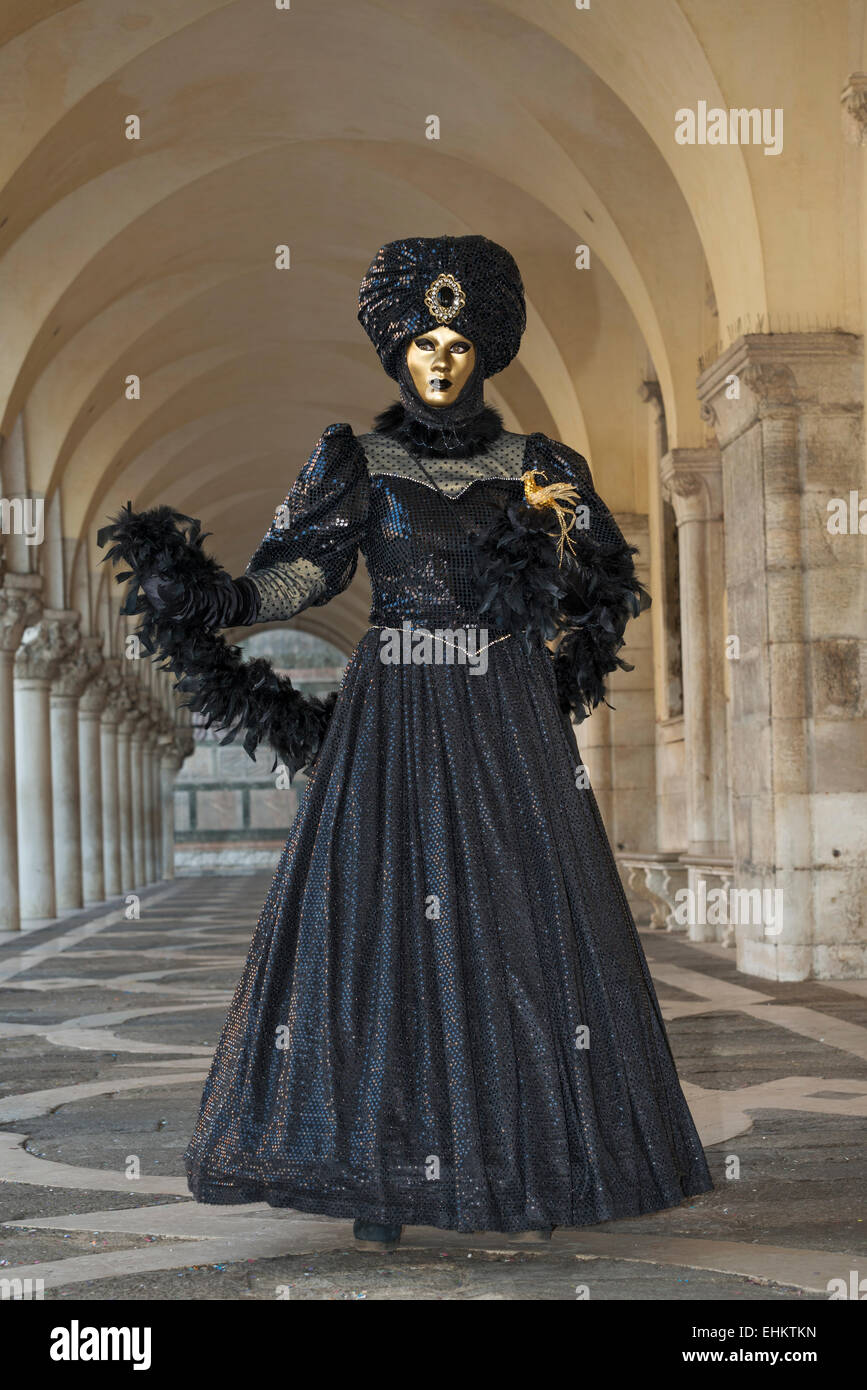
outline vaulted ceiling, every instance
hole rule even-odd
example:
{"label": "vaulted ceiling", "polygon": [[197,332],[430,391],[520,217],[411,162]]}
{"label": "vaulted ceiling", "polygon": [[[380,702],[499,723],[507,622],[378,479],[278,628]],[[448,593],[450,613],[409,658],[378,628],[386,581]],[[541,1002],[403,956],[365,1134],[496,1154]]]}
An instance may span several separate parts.
{"label": "vaulted ceiling", "polygon": [[[397,236],[483,232],[508,246],[522,268],[530,319],[521,357],[488,390],[512,429],[540,429],[565,439],[590,456],[600,489],[618,512],[647,510],[647,422],[636,389],[651,370],[661,383],[671,444],[703,444],[707,433],[694,396],[698,357],[748,327],[830,325],[859,331],[856,151],[840,138],[839,92],[849,72],[865,66],[863,4],[832,0],[605,0],[586,10],[556,0],[293,0],[288,10],[265,0],[6,0],[0,8],[0,434],[22,425],[30,488],[61,507],[61,529],[96,573],[95,529],[120,502],[167,502],[203,518],[222,562],[238,573],[326,423],[344,419],[363,430],[394,393],[354,316],[358,282],[378,245]],[[674,112],[701,99],[712,105],[784,108],[786,144],[780,157],[754,147],[682,146],[674,140]],[[361,576],[329,612],[304,616],[309,629],[343,643],[366,619],[366,586]],[[290,247],[291,269],[275,268],[275,247]],[[576,246],[590,247],[590,268],[575,268]],[[141,378],[141,399],[124,396],[130,374]],[[125,135],[130,116],[140,119],[140,139]],[[439,139],[426,138],[431,115],[439,118]]]}

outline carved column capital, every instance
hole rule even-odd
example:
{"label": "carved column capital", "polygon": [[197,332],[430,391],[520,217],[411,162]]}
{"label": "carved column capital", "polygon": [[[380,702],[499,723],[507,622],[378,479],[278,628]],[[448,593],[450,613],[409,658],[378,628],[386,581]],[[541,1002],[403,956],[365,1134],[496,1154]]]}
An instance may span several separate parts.
{"label": "carved column capital", "polygon": [[824,414],[829,408],[852,410],[851,383],[860,379],[861,337],[836,330],[804,333],[747,334],[739,338],[700,374],[697,390],[703,419],[713,426],[718,444],[724,449],[758,421],[793,421],[800,416]]}
{"label": "carved column capital", "polygon": [[180,759],[181,763],[193,754],[195,747],[195,741],[191,729],[178,727],[176,725],[174,736],[174,745],[177,755]]}
{"label": "carved column capital", "polygon": [[94,694],[93,698],[97,698],[99,672],[102,664],[101,648],[102,644],[99,638],[88,637],[78,640],[74,647],[61,662],[56,676],[52,684],[52,697],[83,698],[89,686],[94,686]]}
{"label": "carved column capital", "polygon": [[175,722],[173,718],[163,705],[160,704],[156,718],[161,743],[171,742],[173,740],[175,731]]}
{"label": "carved column capital", "polygon": [[643,403],[654,406],[658,416],[664,413],[663,401],[660,383],[654,379],[643,380],[639,388],[639,398]]}
{"label": "carved column capital", "polygon": [[110,687],[106,672],[106,666],[102,653],[102,639],[98,637],[89,637],[84,639],[83,646],[86,653],[89,674],[87,682],[79,703],[79,709],[83,714],[99,716],[105,709],[109,694]]}
{"label": "carved column capital", "polygon": [[666,453],[668,448],[667,424],[663,397],[660,384],[656,379],[647,379],[642,382],[639,388],[639,397],[642,401],[653,409],[656,434],[657,451],[660,457]]}
{"label": "carved column capital", "polygon": [[782,362],[752,360],[741,370],[741,381],[753,395],[762,411],[766,411],[775,407],[794,407],[798,394],[796,378],[790,366]]}
{"label": "carved column capital", "polygon": [[55,681],[64,662],[73,655],[77,644],[79,615],[71,611],[45,608],[38,622],[24,630],[15,658],[15,675],[21,679]]}
{"label": "carved column capital", "polygon": [[140,717],[137,700],[137,689],[126,675],[125,662],[121,660],[117,664],[117,682],[110,685],[109,709],[117,718],[119,732],[130,735],[133,731]]}
{"label": "carved column capital", "polygon": [[100,678],[105,687],[106,694],[102,714],[103,722],[108,725],[116,725],[124,715],[126,710],[122,664],[119,658],[104,658]]}
{"label": "carved column capital", "polygon": [[153,714],[150,693],[137,682],[130,688],[131,700],[131,716],[134,721],[131,727],[131,734],[134,742],[145,744],[150,740],[153,722]]}
{"label": "carved column capital", "polygon": [[15,576],[10,574],[6,576],[6,581],[0,589],[0,651],[13,652],[17,649],[25,631],[37,623],[42,611],[42,604],[38,591],[31,587],[18,587],[9,582],[17,578],[31,578],[31,576]]}
{"label": "carved column capital", "polygon": [[689,521],[721,521],[723,514],[722,470],[719,450],[715,446],[698,449],[671,449],[660,461],[660,478],[664,496],[673,506],[678,527]]}
{"label": "carved column capital", "polygon": [[857,72],[850,76],[841,94],[841,111],[844,136],[847,142],[859,145],[867,145],[867,73]]}
{"label": "carved column capital", "polygon": [[146,741],[153,751],[157,750],[158,746],[166,735],[164,708],[158,698],[153,692],[149,692],[147,704],[147,717],[148,729]]}

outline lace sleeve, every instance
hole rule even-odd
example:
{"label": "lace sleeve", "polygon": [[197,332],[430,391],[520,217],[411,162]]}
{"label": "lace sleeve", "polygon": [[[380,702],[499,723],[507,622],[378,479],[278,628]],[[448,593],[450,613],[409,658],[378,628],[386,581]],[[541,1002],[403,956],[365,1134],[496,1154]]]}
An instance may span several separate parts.
{"label": "lace sleeve", "polygon": [[259,621],[285,620],[311,606],[323,605],[345,589],[353,577],[366,526],[369,492],[369,477],[364,454],[348,423],[328,426],[283,503],[277,508],[273,521],[247,567],[247,575],[259,592]]}

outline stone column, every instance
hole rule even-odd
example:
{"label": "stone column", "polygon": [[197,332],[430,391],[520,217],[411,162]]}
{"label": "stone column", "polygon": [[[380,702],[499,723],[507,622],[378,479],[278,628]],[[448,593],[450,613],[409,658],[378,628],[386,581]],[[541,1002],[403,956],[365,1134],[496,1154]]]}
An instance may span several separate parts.
{"label": "stone column", "polygon": [[109,687],[102,670],[101,638],[86,639],[91,665],[91,677],[79,700],[79,759],[81,819],[82,885],[85,905],[106,899],[103,817],[102,739],[101,717],[106,705]]}
{"label": "stone column", "polygon": [[[635,669],[628,672],[617,669],[609,679],[612,784],[613,790],[613,841],[617,850],[654,849],[657,842],[656,809],[656,740],[651,610],[629,622],[625,632],[625,645],[620,656]],[[635,559],[637,575],[647,587],[650,581],[649,533],[647,516],[621,513],[615,518],[627,542],[638,549]]]}
{"label": "stone column", "polygon": [[723,456],[728,626],[739,643],[739,658],[730,663],[733,828],[736,890],[780,890],[783,920],[752,922],[737,927],[738,967],[749,973],[786,980],[867,975],[863,829],[867,809],[863,778],[867,724],[862,700],[867,617],[862,597],[866,538],[860,533],[856,499],[863,494],[863,346],[861,338],[841,332],[744,336],[736,341],[698,380],[705,415],[714,425]]}
{"label": "stone column", "polygon": [[677,524],[674,509],[664,493],[660,475],[662,461],[669,451],[666,419],[661,388],[657,380],[644,380],[638,394],[648,407],[651,467],[648,482],[650,580],[649,587],[653,601],[649,614],[653,637],[656,721],[656,851],[672,858],[685,851],[687,842],[680,598],[680,573]]}
{"label": "stone column", "polygon": [[145,882],[152,883],[157,879],[155,834],[156,830],[155,821],[156,809],[154,793],[154,766],[157,758],[156,749],[158,736],[152,716],[148,731],[142,747],[142,765],[143,823],[144,833],[143,856],[145,868]]}
{"label": "stone column", "polygon": [[[859,71],[850,74],[841,93],[841,110],[843,133],[847,143],[863,148],[867,146],[867,72]],[[863,235],[859,236],[860,251],[861,293],[861,318],[862,328],[867,335],[867,299],[864,288],[867,284],[867,238]],[[863,170],[863,153],[861,154],[862,170],[860,181],[860,207],[861,227],[867,227],[867,178]],[[862,400],[867,400],[867,353],[862,353]],[[863,441],[865,452],[865,465],[867,465],[867,436]]]}
{"label": "stone column", "polygon": [[62,663],[51,687],[50,700],[51,752],[56,903],[57,912],[80,909],[84,902],[83,891],[80,756],[78,729],[78,707],[80,696],[92,675],[92,654],[80,638],[77,615],[68,625],[68,646],[73,649]]}
{"label": "stone column", "polygon": [[176,740],[170,739],[164,743],[161,750],[160,772],[161,821],[162,848],[161,852],[162,864],[162,878],[173,879],[175,875],[174,854],[174,784],[177,773],[183,765],[184,757]]}
{"label": "stone column", "polygon": [[103,858],[106,897],[110,898],[122,894],[124,881],[122,869],[122,830],[118,773],[119,763],[118,728],[128,709],[119,660],[115,658],[104,662],[104,674],[107,687],[106,703],[102,713],[100,733],[101,760]]}
{"label": "stone column", "polygon": [[581,785],[586,777],[592,789],[609,838],[616,847],[614,835],[614,778],[612,749],[613,735],[610,709],[607,704],[600,704],[588,717],[579,723],[572,722],[581,760],[579,767],[573,770],[577,785]]}
{"label": "stone column", "polygon": [[153,781],[152,791],[154,811],[154,834],[156,873],[157,881],[166,878],[166,864],[164,826],[165,805],[163,794],[163,764],[166,751],[171,742],[174,726],[164,707],[160,704],[157,721],[159,732],[155,743],[152,763]]}
{"label": "stone column", "polygon": [[154,703],[154,725],[155,733],[152,747],[151,770],[151,796],[153,835],[154,877],[156,882],[163,878],[162,800],[161,787],[161,772],[162,756],[166,738],[170,735],[167,715],[161,703],[155,698]]}
{"label": "stone column", "polygon": [[134,849],[133,789],[131,743],[133,730],[138,720],[138,711],[126,686],[127,698],[124,715],[118,725],[117,742],[118,819],[120,831],[122,893],[130,892],[137,884],[135,872]]}
{"label": "stone column", "polygon": [[[19,892],[18,832],[16,796],[14,689],[14,663],[15,653],[25,630],[35,622],[42,610],[36,587],[40,582],[38,576],[7,574],[0,592],[0,886],[0,931],[16,931],[20,929]],[[16,586],[16,581],[24,581],[21,587]]]}
{"label": "stone column", "polygon": [[687,851],[690,856],[722,856],[728,852],[730,820],[727,775],[725,673],[726,652],[724,627],[725,567],[721,463],[718,448],[671,449],[661,461],[661,479],[665,495],[673,504],[678,530],[687,810]]}
{"label": "stone column", "polygon": [[132,871],[134,888],[142,886],[146,880],[144,768],[144,744],[149,732],[148,720],[140,702],[141,696],[137,695],[136,717],[131,732],[129,750],[131,815],[132,821]]}
{"label": "stone column", "polygon": [[[608,704],[599,706],[590,717],[577,726],[576,737],[609,837],[616,852],[636,850],[653,851],[656,841],[654,677],[651,621],[648,612],[627,625],[621,657],[635,668],[631,671],[616,670],[608,680]],[[628,543],[637,547],[636,570],[643,584],[649,584],[649,535],[646,515],[618,513],[615,519]]]}
{"label": "stone column", "polygon": [[19,833],[19,886],[22,920],[54,917],[56,913],[56,888],[55,883],[50,702],[50,688],[62,661],[68,654],[67,635],[70,625],[67,613],[45,609],[39,623],[24,632],[15,660],[15,728],[17,813]]}

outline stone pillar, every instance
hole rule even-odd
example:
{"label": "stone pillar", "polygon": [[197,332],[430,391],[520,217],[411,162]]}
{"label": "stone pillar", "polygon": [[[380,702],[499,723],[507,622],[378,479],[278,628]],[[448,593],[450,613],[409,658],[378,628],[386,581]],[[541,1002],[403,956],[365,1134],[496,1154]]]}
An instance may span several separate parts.
{"label": "stone pillar", "polygon": [[127,893],[136,886],[134,850],[133,790],[131,745],[132,733],[138,719],[137,707],[133,710],[131,694],[124,714],[118,725],[117,742],[118,821],[120,830],[121,868],[122,893]]}
{"label": "stone pillar", "polygon": [[142,747],[142,775],[143,819],[144,841],[143,846],[144,882],[153,883],[157,880],[155,830],[154,766],[156,761],[157,735],[152,720]]}
{"label": "stone pillar", "polygon": [[648,407],[650,474],[648,480],[648,505],[651,607],[649,615],[653,638],[656,721],[656,852],[673,857],[687,849],[686,794],[680,599],[680,574],[678,534],[674,509],[664,492],[660,475],[662,460],[669,452],[666,417],[661,389],[657,380],[644,380],[638,394]]}
{"label": "stone pillar", "polygon": [[51,687],[50,702],[52,790],[53,794],[53,828],[56,894],[56,909],[59,913],[83,907],[82,836],[79,738],[78,733],[78,707],[80,696],[93,672],[92,653],[84,644],[77,629],[78,618],[70,619],[68,630],[70,654],[62,663]]}
{"label": "stone pillar", "polygon": [[162,757],[165,741],[168,736],[168,719],[162,706],[155,702],[154,722],[156,731],[152,750],[151,769],[151,793],[154,846],[154,877],[157,882],[164,877],[163,867],[162,813],[163,809],[161,787],[161,771]]}
{"label": "stone pillar", "polygon": [[102,713],[100,730],[102,810],[103,858],[106,897],[110,898],[122,894],[124,881],[122,869],[122,828],[118,776],[119,760],[118,727],[128,710],[119,659],[105,661],[104,671],[107,688],[106,703]]}
{"label": "stone pillar", "polygon": [[19,888],[22,920],[54,917],[56,913],[56,888],[55,883],[50,702],[50,688],[62,661],[68,654],[67,636],[70,626],[68,613],[45,609],[39,623],[24,632],[15,660],[15,727],[17,814],[19,834]]}
{"label": "stone pillar", "polygon": [[[841,93],[841,109],[843,133],[847,143],[863,148],[867,146],[867,72],[859,71],[850,74]],[[867,332],[867,296],[864,291],[867,286],[867,238],[862,234],[859,238],[860,249],[861,317],[862,328]],[[862,170],[860,180],[860,207],[861,227],[867,227],[867,175],[863,172],[863,154],[861,154]],[[867,401],[867,353],[862,353],[862,400]],[[865,466],[867,466],[867,433],[862,441],[865,451]]]}
{"label": "stone pillar", "polygon": [[656,691],[656,715],[658,721],[667,723],[682,716],[681,632],[678,539],[675,513],[663,487],[660,473],[663,460],[669,452],[666,420],[661,389],[656,380],[642,382],[640,397],[648,406],[652,422],[649,450],[651,459],[649,482],[648,555],[650,566],[650,589],[653,601],[650,611]]}
{"label": "stone pillar", "polygon": [[[614,852],[655,849],[656,839],[656,803],[654,679],[651,625],[648,612],[628,624],[621,656],[635,668],[631,671],[616,670],[608,680],[608,705],[600,705],[589,718],[577,726],[576,737]],[[620,513],[615,518],[627,542],[637,547],[636,568],[642,583],[649,584],[649,537],[646,516]]]}
{"label": "stone pillar", "polygon": [[101,639],[86,639],[91,658],[91,678],[79,700],[79,762],[81,819],[82,886],[85,905],[106,899],[103,812],[102,737],[101,719],[108,697],[109,687],[102,671],[102,661],[97,646],[101,647]]}
{"label": "stone pillar", "polygon": [[157,722],[159,731],[154,747],[154,755],[152,761],[152,771],[153,777],[152,792],[154,815],[155,876],[160,881],[166,877],[166,867],[165,842],[163,825],[165,810],[163,794],[163,762],[168,744],[170,744],[174,727],[164,708],[160,705]]}
{"label": "stone pillar", "polygon": [[[655,848],[657,841],[656,812],[656,750],[655,705],[651,610],[629,622],[625,634],[625,645],[620,654],[635,669],[627,672],[618,669],[610,676],[608,701],[613,708],[609,713],[611,741],[610,765],[613,794],[613,843],[618,851]],[[636,571],[641,581],[648,587],[650,579],[649,533],[647,517],[639,514],[618,514],[616,519],[627,543],[637,548]]]}
{"label": "stone pillar", "polygon": [[678,530],[687,813],[687,853],[691,856],[724,856],[729,850],[730,817],[727,778],[725,671],[726,653],[724,623],[725,597],[725,555],[720,451],[715,446],[701,449],[673,449],[661,461],[661,480],[665,496],[673,503]]}
{"label": "stone pillar", "polygon": [[171,879],[175,878],[174,847],[175,824],[174,819],[174,785],[177,774],[183,764],[184,758],[180,740],[174,738],[164,743],[161,748],[160,772],[161,821],[162,848],[161,852],[162,864],[162,878]]}
{"label": "stone pillar", "polygon": [[18,840],[16,793],[14,691],[14,657],[23,633],[39,616],[41,605],[36,588],[40,582],[38,576],[7,574],[0,592],[0,886],[0,931],[15,931],[20,930]]}
{"label": "stone pillar", "polygon": [[129,750],[131,816],[132,820],[132,886],[136,888],[144,885],[146,876],[144,776],[144,744],[149,732],[146,717],[139,703],[131,732]]}
{"label": "stone pillar", "polygon": [[574,770],[577,786],[585,776],[592,789],[609,838],[614,846],[614,806],[611,709],[605,704],[601,704],[586,718],[579,723],[572,721],[581,760],[579,768]]}
{"label": "stone pillar", "polygon": [[[867,971],[863,826],[867,810],[863,779],[867,726],[863,704],[865,609],[861,598],[865,544],[849,494],[863,495],[863,346],[861,338],[841,332],[743,336],[698,379],[704,415],[714,426],[723,457],[728,627],[739,643],[739,658],[730,663],[733,834],[736,890],[778,890],[773,921],[737,926],[738,967],[748,973],[786,980],[863,976]],[[782,901],[782,931],[776,905]]]}

